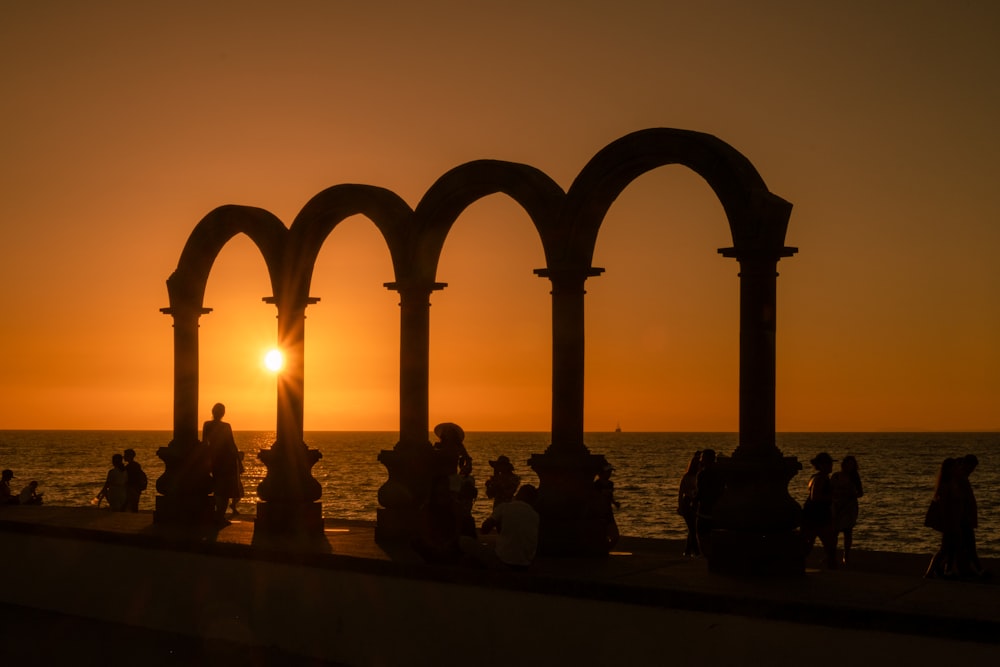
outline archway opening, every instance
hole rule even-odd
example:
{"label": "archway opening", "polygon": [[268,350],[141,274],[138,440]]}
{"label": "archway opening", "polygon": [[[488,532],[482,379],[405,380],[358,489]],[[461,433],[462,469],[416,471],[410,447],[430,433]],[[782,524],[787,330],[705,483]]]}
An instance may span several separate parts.
{"label": "archway opening", "polygon": [[[615,498],[623,504],[617,515],[622,533],[653,530],[656,537],[679,539],[686,534],[685,523],[676,513],[677,484],[693,452],[708,445],[728,454],[736,445],[739,413],[739,264],[716,253],[717,248],[733,245],[723,208],[707,183],[695,173],[681,166],[666,166],[644,174],[627,187],[611,207],[598,236],[594,264],[607,269],[602,276],[587,280],[587,339],[585,412],[588,447],[604,454],[617,469],[615,475],[628,483],[619,485]],[[653,498],[654,502],[632,503],[630,497]],[[620,422],[622,433],[608,433]]]}

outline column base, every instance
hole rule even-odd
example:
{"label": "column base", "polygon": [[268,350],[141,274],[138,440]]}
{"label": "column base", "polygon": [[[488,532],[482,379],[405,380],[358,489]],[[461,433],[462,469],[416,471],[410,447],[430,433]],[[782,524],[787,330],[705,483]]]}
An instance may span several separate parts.
{"label": "column base", "polygon": [[162,525],[201,527],[214,525],[214,499],[210,496],[170,496],[156,495],[155,500],[155,505],[152,523]]}
{"label": "column base", "polygon": [[389,508],[378,508],[376,517],[375,542],[409,542],[418,536],[421,517],[421,512],[419,508],[409,507]]}
{"label": "column base", "polygon": [[801,575],[805,573],[805,556],[801,538],[793,531],[785,531],[766,534],[734,530],[713,530],[710,537],[711,543],[707,558],[709,571],[714,573],[747,576],[778,576]]}
{"label": "column base", "polygon": [[324,523],[322,515],[322,505],[318,502],[288,502],[267,501],[256,503],[256,517],[254,531],[255,537],[259,534],[263,536],[278,536],[319,537],[324,535]]}
{"label": "column base", "polygon": [[590,519],[562,520],[542,515],[540,528],[538,551],[541,555],[555,557],[606,557],[609,553],[608,526],[605,521]]}

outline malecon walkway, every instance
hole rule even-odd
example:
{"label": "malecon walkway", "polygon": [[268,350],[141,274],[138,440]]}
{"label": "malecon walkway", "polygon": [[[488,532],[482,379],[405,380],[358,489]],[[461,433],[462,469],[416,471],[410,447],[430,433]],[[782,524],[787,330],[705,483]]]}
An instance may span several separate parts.
{"label": "malecon walkway", "polygon": [[[804,577],[740,578],[708,573],[705,561],[681,558],[679,542],[625,538],[609,558],[541,559],[527,574],[426,565],[406,546],[384,548],[374,542],[374,524],[326,520],[325,538],[309,544],[255,542],[252,517],[236,522],[214,534],[179,533],[154,526],[150,513],[116,514],[90,508],[16,507],[0,509],[0,558],[5,574],[0,593],[0,633],[5,660],[38,664],[113,664],[117,655],[128,664],[423,665],[604,664],[627,665],[758,665],[929,664],[996,665],[1000,659],[1000,585],[923,580],[927,556],[857,551],[851,570],[825,571],[812,561]],[[985,563],[995,573],[1000,562]]]}

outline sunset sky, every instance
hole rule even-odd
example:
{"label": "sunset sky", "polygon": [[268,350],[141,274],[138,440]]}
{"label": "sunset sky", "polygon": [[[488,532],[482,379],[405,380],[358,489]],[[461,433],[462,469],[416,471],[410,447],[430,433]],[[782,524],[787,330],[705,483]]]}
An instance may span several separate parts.
{"label": "sunset sky", "polygon": [[[773,192],[794,204],[786,242],[800,253],[778,263],[777,422],[781,431],[1000,429],[1000,3],[990,1],[690,2],[615,0],[364,2],[320,1],[6,2],[0,29],[0,70],[3,82],[0,220],[0,351],[0,428],[170,429],[172,422],[172,331],[165,285],[196,222],[220,204],[244,204],[268,209],[288,225],[313,194],[338,183],[367,183],[392,189],[413,206],[440,174],[467,161],[489,157],[534,165],[566,188],[596,151],[625,134],[654,126],[692,129],[715,135],[749,157]],[[642,175],[614,204],[599,237],[594,263],[606,272],[588,280],[586,430],[735,431],[738,417],[738,264],[715,251],[732,244],[721,207],[703,180],[679,166]],[[545,262],[529,219],[511,200],[498,195],[479,202],[460,217],[445,247],[437,278],[449,287],[432,295],[430,422],[456,421],[469,430],[548,430],[550,426],[550,283],[531,273]],[[306,430],[394,430],[398,428],[398,295],[381,286],[393,279],[388,254],[370,221],[352,217],[333,232],[320,256],[307,315]],[[264,263],[242,235],[225,248],[210,278],[201,325],[201,413],[222,400],[236,429],[273,429],[275,424],[275,378],[261,363],[277,332]]]}

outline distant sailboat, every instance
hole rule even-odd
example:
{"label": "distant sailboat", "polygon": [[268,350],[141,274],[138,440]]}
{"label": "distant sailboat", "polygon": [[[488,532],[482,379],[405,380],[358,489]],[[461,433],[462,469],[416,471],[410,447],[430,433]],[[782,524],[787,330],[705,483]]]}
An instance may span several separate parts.
{"label": "distant sailboat", "polygon": [[615,433],[621,433],[622,431],[620,424],[620,422],[615,424],[617,425],[616,426],[614,430]]}

